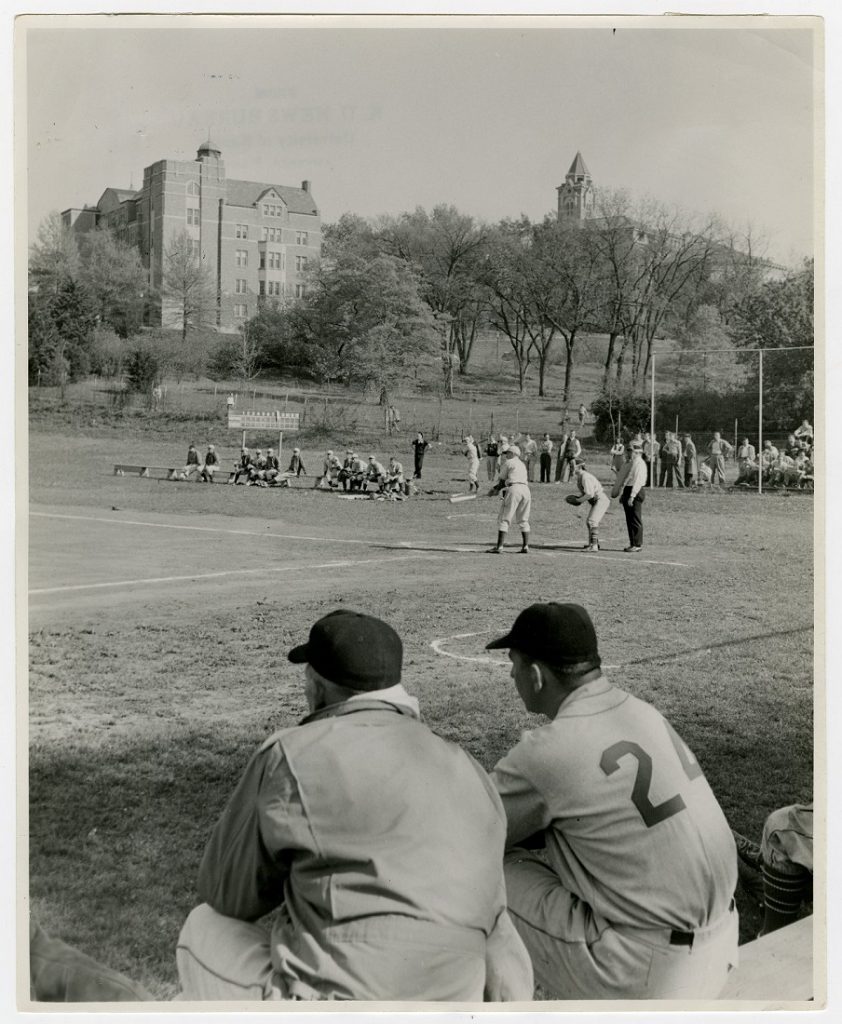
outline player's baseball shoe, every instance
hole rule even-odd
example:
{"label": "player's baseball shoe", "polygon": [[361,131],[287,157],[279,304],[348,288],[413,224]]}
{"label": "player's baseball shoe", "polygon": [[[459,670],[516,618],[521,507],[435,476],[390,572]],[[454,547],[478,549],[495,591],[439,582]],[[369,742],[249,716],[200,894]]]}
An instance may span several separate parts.
{"label": "player's baseball shoe", "polygon": [[590,544],[584,546],[583,550],[591,552],[597,552],[600,550],[599,545]]}
{"label": "player's baseball shoe", "polygon": [[520,549],[518,553],[521,554],[530,554],[528,546],[525,546]]}
{"label": "player's baseball shoe", "polygon": [[629,546],[623,549],[625,552],[629,552],[636,553],[641,551],[643,549],[639,546]]}
{"label": "player's baseball shoe", "polygon": [[498,554],[502,553],[502,549],[496,546],[486,550],[486,553],[491,553]]}

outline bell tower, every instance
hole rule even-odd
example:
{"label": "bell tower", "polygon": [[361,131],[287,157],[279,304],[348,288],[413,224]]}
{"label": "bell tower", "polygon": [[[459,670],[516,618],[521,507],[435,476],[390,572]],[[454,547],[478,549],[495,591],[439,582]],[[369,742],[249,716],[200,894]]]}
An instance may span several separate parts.
{"label": "bell tower", "polygon": [[593,216],[595,192],[592,179],[580,152],[577,152],[563,183],[557,187],[558,199],[557,221],[580,222]]}

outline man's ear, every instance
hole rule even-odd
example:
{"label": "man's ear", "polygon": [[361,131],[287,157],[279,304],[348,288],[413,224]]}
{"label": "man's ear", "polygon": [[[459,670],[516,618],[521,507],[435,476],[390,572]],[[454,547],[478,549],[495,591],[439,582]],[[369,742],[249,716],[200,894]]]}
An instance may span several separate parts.
{"label": "man's ear", "polygon": [[530,666],[530,670],[533,689],[536,695],[540,693],[544,688],[545,682],[540,664],[536,662],[532,662]]}

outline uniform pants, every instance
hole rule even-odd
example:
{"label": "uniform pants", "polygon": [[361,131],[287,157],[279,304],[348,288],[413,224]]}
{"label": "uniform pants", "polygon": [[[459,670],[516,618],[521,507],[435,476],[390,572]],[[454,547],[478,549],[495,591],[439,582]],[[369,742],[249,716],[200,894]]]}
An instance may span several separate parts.
{"label": "uniform pants", "polygon": [[550,454],[546,452],[542,452],[540,455],[540,481],[548,483],[551,481],[551,477],[552,459]]}
{"label": "uniform pants", "polygon": [[625,487],[620,498],[625,514],[630,546],[642,547],[643,541],[642,506],[644,499],[644,494],[641,488],[632,502],[631,498],[632,488]]}
{"label": "uniform pants", "polygon": [[[376,998],[402,998],[400,989],[412,984],[413,999],[478,1001],[482,999],[529,1001],[533,996],[533,973],[527,952],[505,909],[487,940],[483,964],[481,934],[478,953],[444,945],[439,950],[396,941],[393,954],[375,955],[361,938],[357,968],[367,959],[373,974],[362,971]],[[294,999],[325,999],[324,995],[297,978],[289,978],[272,966],[272,945],[278,938],[259,925],[223,916],[204,903],[190,913],[180,933],[176,954],[182,1001],[256,1001]],[[406,926],[396,917],[390,926],[411,934],[412,920]],[[343,975],[347,965],[337,961],[336,972]],[[349,944],[347,956],[354,960],[354,944]],[[406,964],[408,949],[413,952],[412,964]]]}
{"label": "uniform pants", "polygon": [[513,484],[506,487],[503,492],[503,497],[500,512],[498,518],[498,530],[504,533],[508,532],[510,524],[513,518],[522,532],[529,532],[529,517],[531,506],[531,495],[528,487],[524,484]]}
{"label": "uniform pants", "polygon": [[593,528],[597,528],[610,505],[610,500],[607,495],[603,493],[592,502],[590,502],[590,509],[586,521],[589,530]]}
{"label": "uniform pants", "polygon": [[507,853],[504,862],[509,913],[530,954],[537,984],[559,999],[715,999],[725,985],[730,968],[737,965],[738,917],[735,908],[728,911],[714,925],[695,933],[692,945],[672,945],[670,929],[638,929],[612,924],[594,912],[591,907],[563,887],[557,875],[538,855],[517,847]]}

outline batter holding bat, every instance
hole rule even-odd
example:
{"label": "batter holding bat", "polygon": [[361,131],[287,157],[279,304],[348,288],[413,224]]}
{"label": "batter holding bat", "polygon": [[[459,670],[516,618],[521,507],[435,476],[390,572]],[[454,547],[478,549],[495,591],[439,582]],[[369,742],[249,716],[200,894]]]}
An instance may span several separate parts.
{"label": "batter holding bat", "polygon": [[496,545],[487,551],[490,553],[501,554],[506,537],[513,517],[522,534],[522,546],[519,553],[529,554],[529,516],[531,505],[531,493],[528,485],[527,468],[520,458],[520,449],[515,445],[507,444],[502,453],[503,460],[497,481],[489,493],[493,495],[502,491],[503,495],[501,508],[498,518],[498,533]]}
{"label": "batter holding bat", "polygon": [[565,499],[568,504],[578,506],[585,502],[591,506],[586,521],[588,529],[588,542],[583,550],[594,552],[599,551],[598,528],[601,521],[610,504],[610,500],[596,477],[587,471],[584,462],[577,462],[574,471],[574,476],[579,493],[567,495]]}

